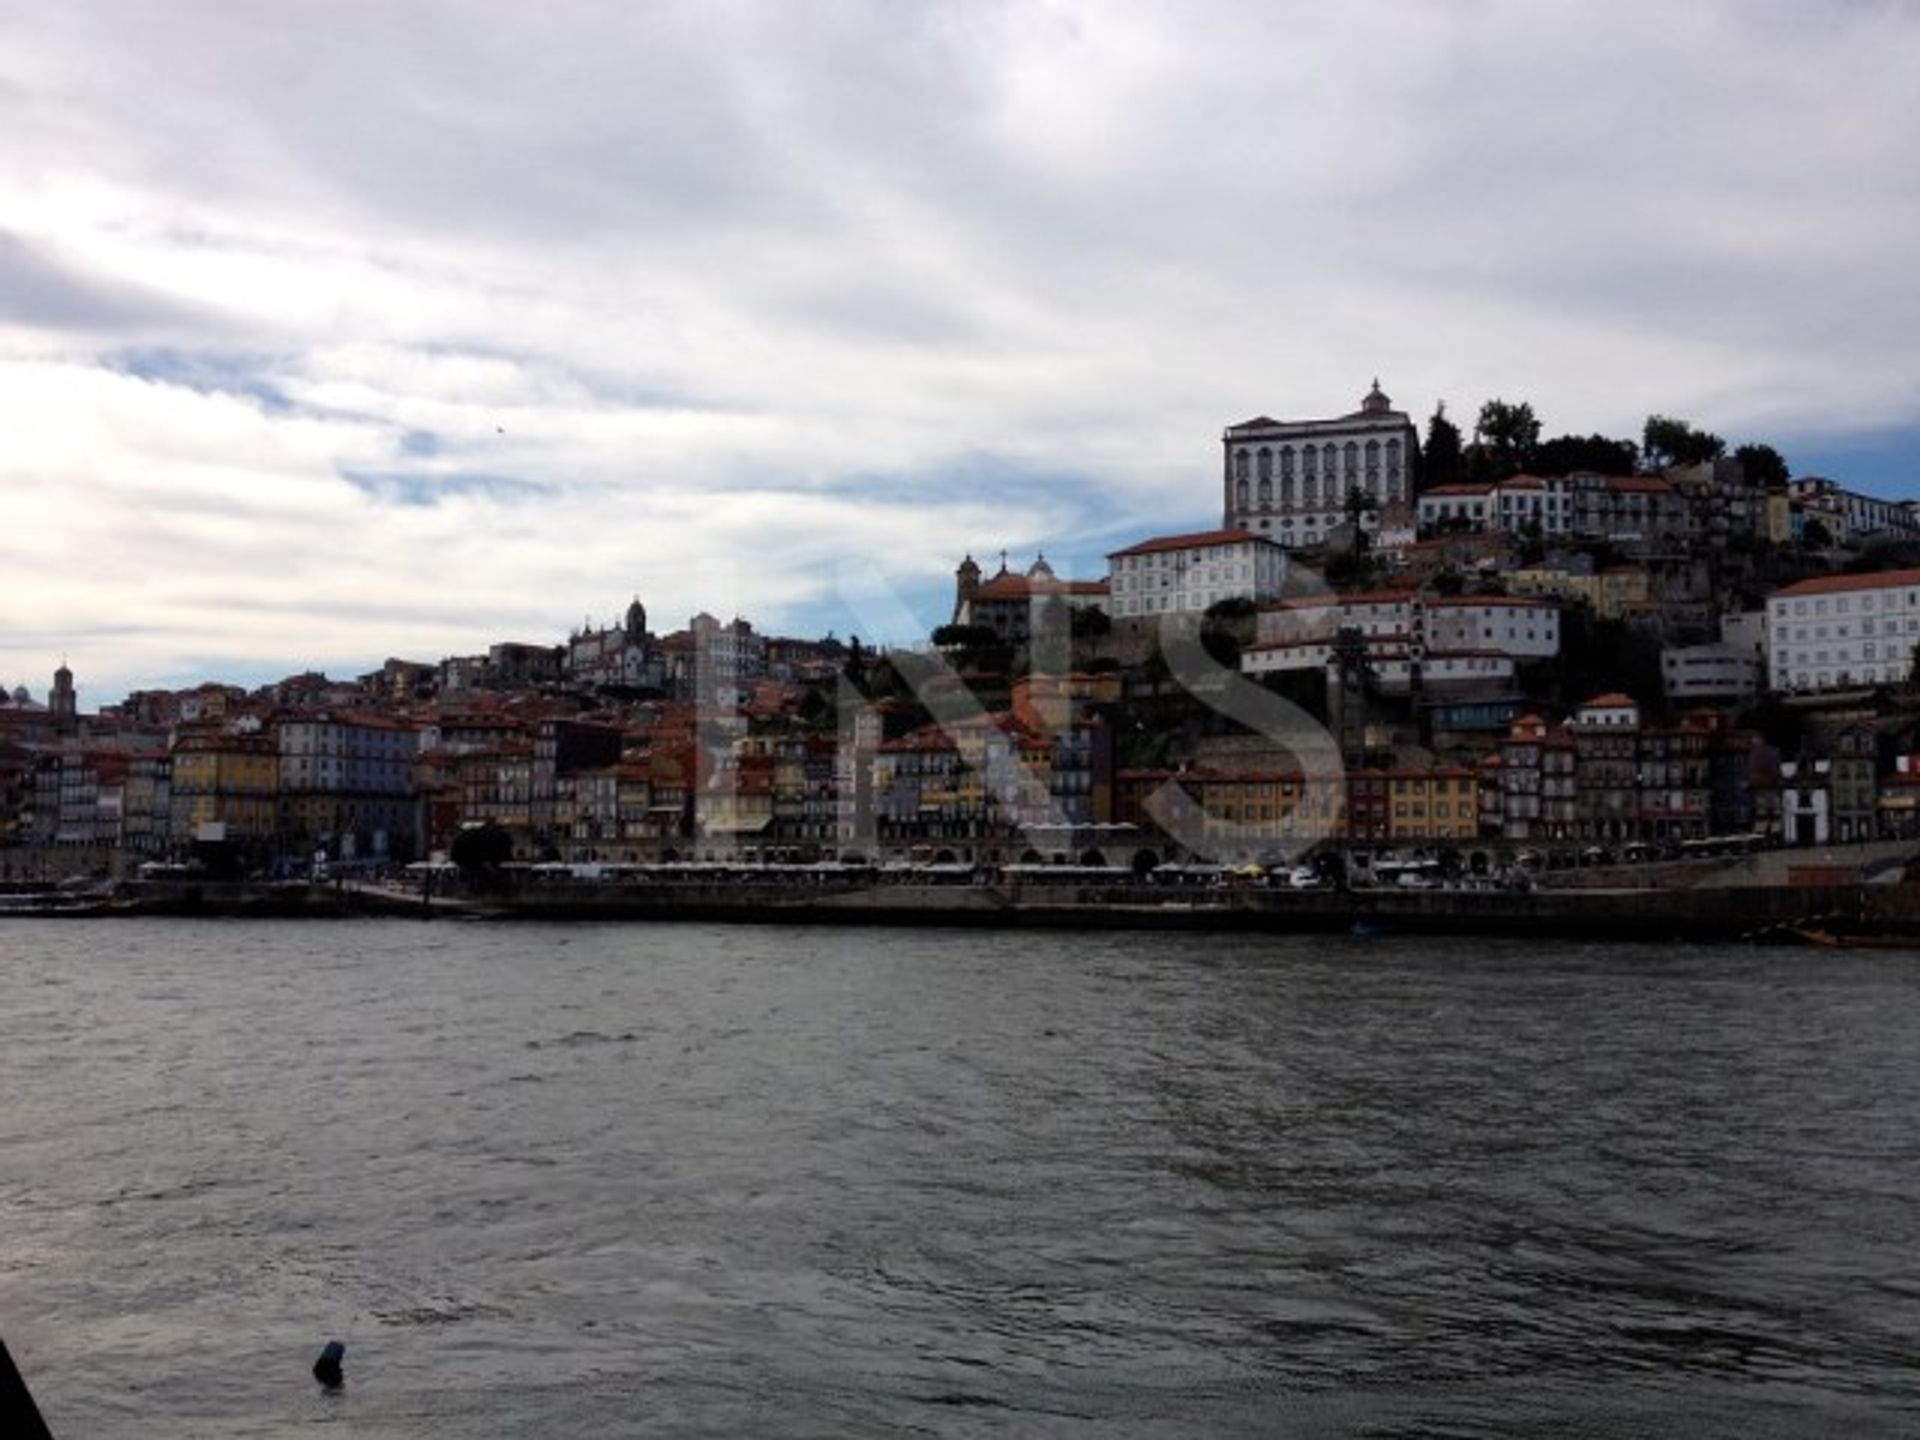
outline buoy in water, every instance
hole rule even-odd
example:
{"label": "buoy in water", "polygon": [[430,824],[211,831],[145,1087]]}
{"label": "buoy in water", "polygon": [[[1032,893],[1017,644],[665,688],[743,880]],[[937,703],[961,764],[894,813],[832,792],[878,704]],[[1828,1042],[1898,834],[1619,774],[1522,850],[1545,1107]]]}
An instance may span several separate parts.
{"label": "buoy in water", "polygon": [[337,1388],[343,1384],[342,1362],[345,1349],[344,1344],[337,1340],[330,1340],[313,1366],[313,1374],[321,1384],[330,1388]]}

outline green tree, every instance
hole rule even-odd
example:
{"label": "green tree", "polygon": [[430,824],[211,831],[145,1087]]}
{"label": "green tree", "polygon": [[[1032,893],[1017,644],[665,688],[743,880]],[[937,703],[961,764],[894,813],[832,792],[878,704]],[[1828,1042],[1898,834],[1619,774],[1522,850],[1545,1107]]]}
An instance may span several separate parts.
{"label": "green tree", "polygon": [[1257,612],[1258,606],[1252,598],[1245,596],[1232,596],[1217,601],[1207,607],[1203,617],[1210,621],[1232,621],[1252,618]]}
{"label": "green tree", "polygon": [[1422,488],[1428,489],[1459,482],[1462,474],[1462,449],[1461,432],[1445,415],[1445,401],[1440,401],[1430,419],[1422,457]]}
{"label": "green tree", "polygon": [[1207,654],[1219,665],[1230,670],[1238,670],[1241,656],[1241,644],[1232,624],[1203,623],[1200,634],[1201,645]]}
{"label": "green tree", "polygon": [[1659,470],[1675,465],[1692,465],[1719,458],[1725,452],[1725,443],[1719,436],[1694,428],[1689,421],[1660,415],[1649,415],[1643,430],[1642,455],[1649,468]]}
{"label": "green tree", "polygon": [[1749,443],[1735,449],[1733,458],[1740,463],[1746,482],[1755,488],[1780,488],[1787,484],[1790,474],[1786,461],[1774,447],[1759,443]]}
{"label": "green tree", "polygon": [[1081,605],[1072,607],[1069,617],[1070,637],[1076,639],[1097,639],[1105,637],[1111,632],[1112,622],[1106,611],[1098,605]]}
{"label": "green tree", "polygon": [[1484,449],[1493,478],[1502,478],[1525,471],[1532,463],[1539,443],[1540,423],[1528,402],[1510,403],[1496,398],[1483,403],[1475,429],[1476,444]]}
{"label": "green tree", "polygon": [[1565,475],[1579,471],[1618,476],[1634,474],[1640,452],[1633,441],[1613,439],[1596,433],[1585,437],[1565,435],[1540,443],[1534,458],[1534,469],[1541,475]]}
{"label": "green tree", "polygon": [[1371,537],[1365,526],[1365,521],[1378,513],[1378,503],[1371,494],[1357,486],[1349,486],[1343,501],[1343,511],[1350,530],[1349,552],[1356,561],[1363,556],[1371,544]]}
{"label": "green tree", "polygon": [[936,628],[931,634],[932,644],[942,648],[978,648],[992,646],[998,643],[1000,637],[990,626],[976,625],[946,624]]}

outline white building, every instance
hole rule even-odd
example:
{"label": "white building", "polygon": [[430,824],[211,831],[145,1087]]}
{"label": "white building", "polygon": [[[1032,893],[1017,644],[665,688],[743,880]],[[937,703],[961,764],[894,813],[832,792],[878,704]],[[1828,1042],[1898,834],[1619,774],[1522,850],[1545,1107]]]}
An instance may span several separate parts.
{"label": "white building", "polygon": [[1746,647],[1720,642],[1663,648],[1661,655],[1663,689],[1668,700],[1676,704],[1716,700],[1745,702],[1757,696],[1764,675],[1759,657]]}
{"label": "white building", "polygon": [[1911,673],[1915,648],[1920,642],[1920,568],[1863,575],[1843,575],[1800,582],[1776,592],[1767,601],[1767,639],[1771,688],[1777,691],[1816,691],[1905,682]]}
{"label": "white building", "polygon": [[1469,482],[1436,487],[1422,493],[1417,503],[1418,524],[1423,533],[1446,529],[1501,532],[1512,534],[1534,533],[1543,538],[1566,536],[1572,529],[1573,507],[1568,483],[1562,478],[1519,475],[1500,482]]}
{"label": "white building", "polygon": [[1570,724],[1589,730],[1638,730],[1640,723],[1640,712],[1638,704],[1633,698],[1620,692],[1610,692],[1590,698],[1578,706]]}
{"label": "white building", "polygon": [[1490,530],[1497,511],[1496,486],[1491,482],[1453,484],[1435,487],[1421,494],[1417,503],[1418,528],[1424,533],[1443,528],[1477,531]]}
{"label": "white building", "polygon": [[1501,529],[1512,534],[1532,532],[1544,538],[1564,536],[1570,532],[1572,524],[1572,503],[1566,482],[1560,477],[1542,477],[1520,474],[1497,485],[1497,518]]}
{"label": "white building", "polygon": [[1787,493],[1808,515],[1820,518],[1837,543],[1850,544],[1874,537],[1909,537],[1920,533],[1920,523],[1910,502],[1889,501],[1845,489],[1826,477],[1808,476],[1790,479]]}
{"label": "white building", "polygon": [[1261,601],[1280,595],[1286,578],[1286,554],[1275,542],[1244,530],[1230,529],[1149,539],[1109,555],[1108,588],[1113,618],[1126,619],[1176,612],[1202,612],[1219,601],[1237,598]]}
{"label": "white building", "polygon": [[1263,416],[1229,427],[1224,434],[1224,525],[1265,536],[1290,549],[1323,544],[1347,522],[1346,501],[1349,491],[1360,490],[1375,507],[1361,522],[1368,531],[1395,532],[1410,525],[1418,438],[1410,416],[1394,409],[1376,381],[1357,411],[1337,419],[1282,421]]}
{"label": "white building", "polygon": [[1286,599],[1261,611],[1254,644],[1242,656],[1242,671],[1252,675],[1320,669],[1330,662],[1334,640],[1342,630],[1354,630],[1366,640],[1368,662],[1376,683],[1389,692],[1410,687],[1417,670],[1422,685],[1438,687],[1511,683],[1519,663],[1553,658],[1560,650],[1560,611],[1552,602],[1505,596],[1426,597],[1410,591],[1378,591]]}

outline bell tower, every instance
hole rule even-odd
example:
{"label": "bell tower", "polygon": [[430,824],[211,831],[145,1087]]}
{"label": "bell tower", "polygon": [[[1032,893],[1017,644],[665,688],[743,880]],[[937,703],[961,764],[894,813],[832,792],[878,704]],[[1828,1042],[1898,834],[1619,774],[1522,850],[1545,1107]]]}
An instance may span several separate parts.
{"label": "bell tower", "polygon": [[77,698],[71,671],[64,662],[54,673],[53,684],[48,697],[48,708],[56,729],[63,733],[70,733],[77,728]]}
{"label": "bell tower", "polygon": [[952,623],[962,623],[962,616],[968,613],[970,603],[979,590],[981,579],[980,568],[968,553],[956,571],[956,595]]}

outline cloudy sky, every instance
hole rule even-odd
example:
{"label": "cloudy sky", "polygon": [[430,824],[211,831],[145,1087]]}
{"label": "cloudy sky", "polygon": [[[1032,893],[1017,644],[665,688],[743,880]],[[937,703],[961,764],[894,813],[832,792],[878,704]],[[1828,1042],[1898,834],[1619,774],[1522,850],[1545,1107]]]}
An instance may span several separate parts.
{"label": "cloudy sky", "polygon": [[1920,88],[1920,8],[1866,2],[1226,4],[845,0],[258,4],[0,0],[0,680],[41,690],[64,654],[91,706],[136,686],[368,669],[390,654],[430,660],[502,639],[553,640],[642,596],[661,629],[704,607],[782,631],[863,631],[858,589],[888,586],[937,623],[960,555],[1044,550],[1061,568],[1096,575],[1114,543],[1216,521],[1219,429],[1256,413],[1303,418],[1351,410],[1373,376],[1422,422],[1440,399],[1467,421],[1488,396],[1531,400],[1551,433],[1631,434],[1660,410],[1882,494],[1920,493]]}

